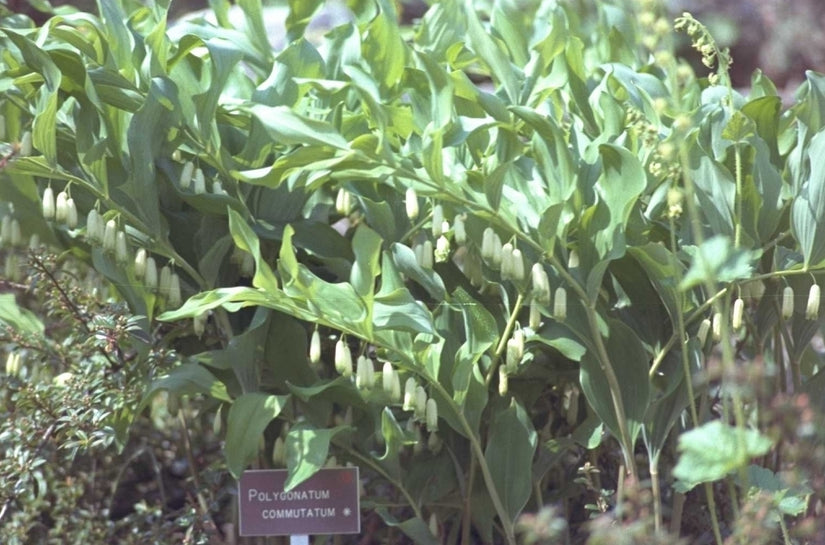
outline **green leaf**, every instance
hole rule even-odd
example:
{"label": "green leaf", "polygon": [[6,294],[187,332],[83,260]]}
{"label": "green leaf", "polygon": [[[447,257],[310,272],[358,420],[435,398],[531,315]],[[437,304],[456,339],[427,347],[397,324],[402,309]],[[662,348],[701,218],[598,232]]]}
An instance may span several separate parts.
{"label": "green leaf", "polygon": [[[626,421],[624,424],[630,435],[630,439],[634,444],[643,424],[650,399],[650,385],[648,377],[649,357],[635,332],[621,321],[608,319],[609,336],[606,340],[606,350],[614,371],[620,382],[620,398],[623,403]],[[587,401],[613,435],[618,438],[621,436],[610,388],[604,372],[595,354],[588,351],[581,360],[580,382]]]}
{"label": "green leaf", "polygon": [[527,413],[514,399],[508,408],[499,411],[494,415],[489,431],[485,453],[485,458],[491,472],[493,482],[506,512],[513,522],[518,516],[532,493],[532,479],[531,468],[537,442],[537,435]]}
{"label": "green leaf", "polygon": [[673,476],[682,481],[690,488],[700,483],[716,481],[723,478],[733,471],[744,468],[752,458],[766,454],[773,445],[772,441],[755,430],[735,428],[717,419],[680,435],[677,449],[682,453],[673,471]]}
{"label": "green leaf", "polygon": [[128,127],[127,138],[129,146],[131,170],[133,183],[130,190],[140,212],[140,216],[153,234],[160,235],[162,228],[158,198],[158,186],[156,178],[155,159],[161,155],[161,148],[168,139],[168,133],[177,123],[181,110],[179,103],[177,86],[172,80],[165,78],[153,78],[146,101],[134,115]]}
{"label": "green leaf", "polygon": [[791,218],[794,235],[799,243],[804,256],[806,267],[818,267],[825,259],[825,132],[820,132],[812,137],[807,153],[810,164],[810,175],[807,181],[803,183],[800,191],[793,202]]}
{"label": "green leaf", "polygon": [[412,280],[420,285],[437,301],[442,301],[446,299],[446,289],[443,281],[439,275],[433,270],[425,270],[417,263],[413,250],[407,246],[399,243],[393,243],[390,248],[392,253],[395,264],[400,271]]}
{"label": "green leaf", "polygon": [[253,279],[253,286],[260,288],[268,292],[273,293],[278,291],[278,283],[274,273],[266,260],[262,257],[260,249],[260,242],[258,238],[239,213],[227,206],[228,221],[230,231],[237,247],[244,251],[251,253],[254,258],[256,267]]}
{"label": "green leaf", "polygon": [[375,281],[380,272],[379,260],[382,244],[382,239],[375,231],[364,225],[359,225],[352,240],[353,250],[355,257],[350,276],[350,282],[358,295],[367,300],[371,300],[375,287]]}
{"label": "green leaf", "polygon": [[326,464],[330,441],[334,436],[343,431],[351,428],[347,426],[340,426],[329,429],[318,429],[307,423],[299,423],[291,428],[286,438],[286,450],[288,477],[284,487],[287,491],[299,485],[313,475]]}
{"label": "green leaf", "polygon": [[45,326],[35,314],[28,310],[18,305],[14,294],[8,293],[4,294],[0,294],[0,321],[3,325],[23,334],[29,334],[37,336],[42,336],[45,330]]}
{"label": "green leaf", "polygon": [[231,404],[227,419],[227,429],[225,445],[227,467],[234,478],[238,479],[248,463],[256,457],[263,432],[269,423],[278,416],[290,397],[271,395],[259,392],[244,393]]}
{"label": "green leaf", "polygon": [[153,381],[148,387],[142,399],[137,412],[141,412],[158,392],[167,391],[179,396],[201,394],[206,394],[216,399],[229,402],[231,399],[227,391],[225,384],[218,380],[212,373],[199,363],[187,363],[174,368],[165,375]]}
{"label": "green leaf", "polygon": [[519,83],[516,69],[511,63],[508,56],[499,44],[482,25],[473,2],[467,1],[465,5],[466,20],[470,47],[489,68],[494,79],[503,86],[511,103],[519,103]]}
{"label": "green leaf", "polygon": [[708,281],[714,284],[730,282],[740,279],[749,278],[754,270],[753,263],[759,257],[759,252],[740,249],[735,249],[730,239],[726,236],[716,236],[703,242],[700,247],[686,247],[685,252],[691,255],[692,259],[690,268],[679,285],[680,289],[687,290]]}
{"label": "green leaf", "polygon": [[243,108],[260,121],[267,132],[276,143],[284,145],[308,145],[327,146],[344,150],[348,149],[347,141],[328,123],[300,115],[284,105],[272,107],[261,104],[255,104]]}

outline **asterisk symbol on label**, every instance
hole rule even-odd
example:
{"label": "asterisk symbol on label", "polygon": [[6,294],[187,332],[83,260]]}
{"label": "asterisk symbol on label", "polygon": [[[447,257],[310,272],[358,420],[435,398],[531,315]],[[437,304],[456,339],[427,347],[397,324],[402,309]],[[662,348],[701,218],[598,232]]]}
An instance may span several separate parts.
{"label": "asterisk symbol on label", "polygon": [[348,507],[343,509],[343,515],[346,516],[350,516],[351,512],[350,507],[349,509]]}

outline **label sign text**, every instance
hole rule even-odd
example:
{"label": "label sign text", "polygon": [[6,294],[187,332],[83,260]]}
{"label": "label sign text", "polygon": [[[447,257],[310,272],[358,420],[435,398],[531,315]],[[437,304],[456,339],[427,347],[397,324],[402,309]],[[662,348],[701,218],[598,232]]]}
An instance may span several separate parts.
{"label": "label sign text", "polygon": [[286,470],[251,470],[243,473],[239,482],[239,534],[246,536],[360,533],[358,468],[320,469],[315,475],[289,491],[283,489],[288,475]]}

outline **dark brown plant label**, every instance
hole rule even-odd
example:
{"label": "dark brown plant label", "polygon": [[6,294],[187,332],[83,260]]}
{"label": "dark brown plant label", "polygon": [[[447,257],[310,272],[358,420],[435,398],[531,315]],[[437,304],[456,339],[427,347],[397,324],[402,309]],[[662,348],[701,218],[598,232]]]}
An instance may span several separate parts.
{"label": "dark brown plant label", "polygon": [[344,468],[322,469],[298,486],[288,491],[284,490],[288,472],[284,470],[250,470],[243,473],[238,484],[239,506],[239,532],[241,536],[258,536],[360,533],[359,480],[358,468]]}

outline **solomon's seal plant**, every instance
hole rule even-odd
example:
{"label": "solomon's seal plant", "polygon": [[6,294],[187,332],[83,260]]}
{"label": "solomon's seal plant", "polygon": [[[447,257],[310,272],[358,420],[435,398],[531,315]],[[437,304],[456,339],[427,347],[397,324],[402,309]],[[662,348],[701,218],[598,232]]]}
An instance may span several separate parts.
{"label": "solomon's seal plant", "polygon": [[[699,78],[673,54],[671,28],[658,1],[548,2],[433,2],[418,22],[401,27],[395,1],[347,2],[348,18],[322,36],[306,32],[321,0],[287,1],[285,49],[271,51],[260,1],[239,0],[235,20],[225,0],[210,2],[215,15],[170,28],[166,2],[99,1],[99,15],[60,10],[40,28],[0,7],[2,154],[0,204],[8,284],[17,295],[0,318],[9,325],[8,351],[21,348],[19,304],[43,285],[20,280],[24,241],[32,237],[94,271],[95,288],[115,306],[104,336],[76,311],[83,335],[104,343],[77,355],[117,371],[99,379],[73,367],[65,346],[42,358],[7,359],[10,378],[24,376],[53,401],[58,388],[143,391],[139,402],[127,396],[66,432],[71,453],[107,447],[163,407],[182,429],[183,450],[191,454],[193,414],[208,415],[208,428],[221,436],[209,469],[235,479],[247,468],[285,465],[292,488],[334,459],[361,466],[374,540],[390,541],[402,533],[419,544],[517,543],[518,528],[540,535],[542,513],[565,512],[571,533],[604,540],[605,529],[646,516],[636,527],[666,540],[666,527],[690,536],[711,528],[718,544],[749,509],[761,508],[785,543],[802,540],[824,491],[811,477],[816,455],[779,447],[784,442],[811,449],[818,437],[785,424],[791,406],[814,419],[818,409],[801,401],[823,397],[822,357],[813,343],[822,327],[819,291],[825,265],[825,76],[810,72],[791,103],[783,103],[772,83],[757,72],[747,93],[730,87],[730,59],[702,24],[688,14],[676,20],[713,73]],[[212,519],[227,509],[207,500],[211,487],[191,455],[191,527],[229,541]],[[52,471],[41,483],[27,457],[3,471],[27,470],[4,500],[21,514],[64,474]],[[28,387],[15,381],[5,415],[43,411]],[[23,451],[40,455],[32,426]],[[157,364],[146,345],[175,356]],[[120,315],[141,342],[124,338]],[[699,523],[680,513],[698,503]],[[17,448],[7,433],[0,444],[10,454]],[[794,294],[808,293],[807,305],[794,305]],[[152,370],[129,371],[135,358]]]}

